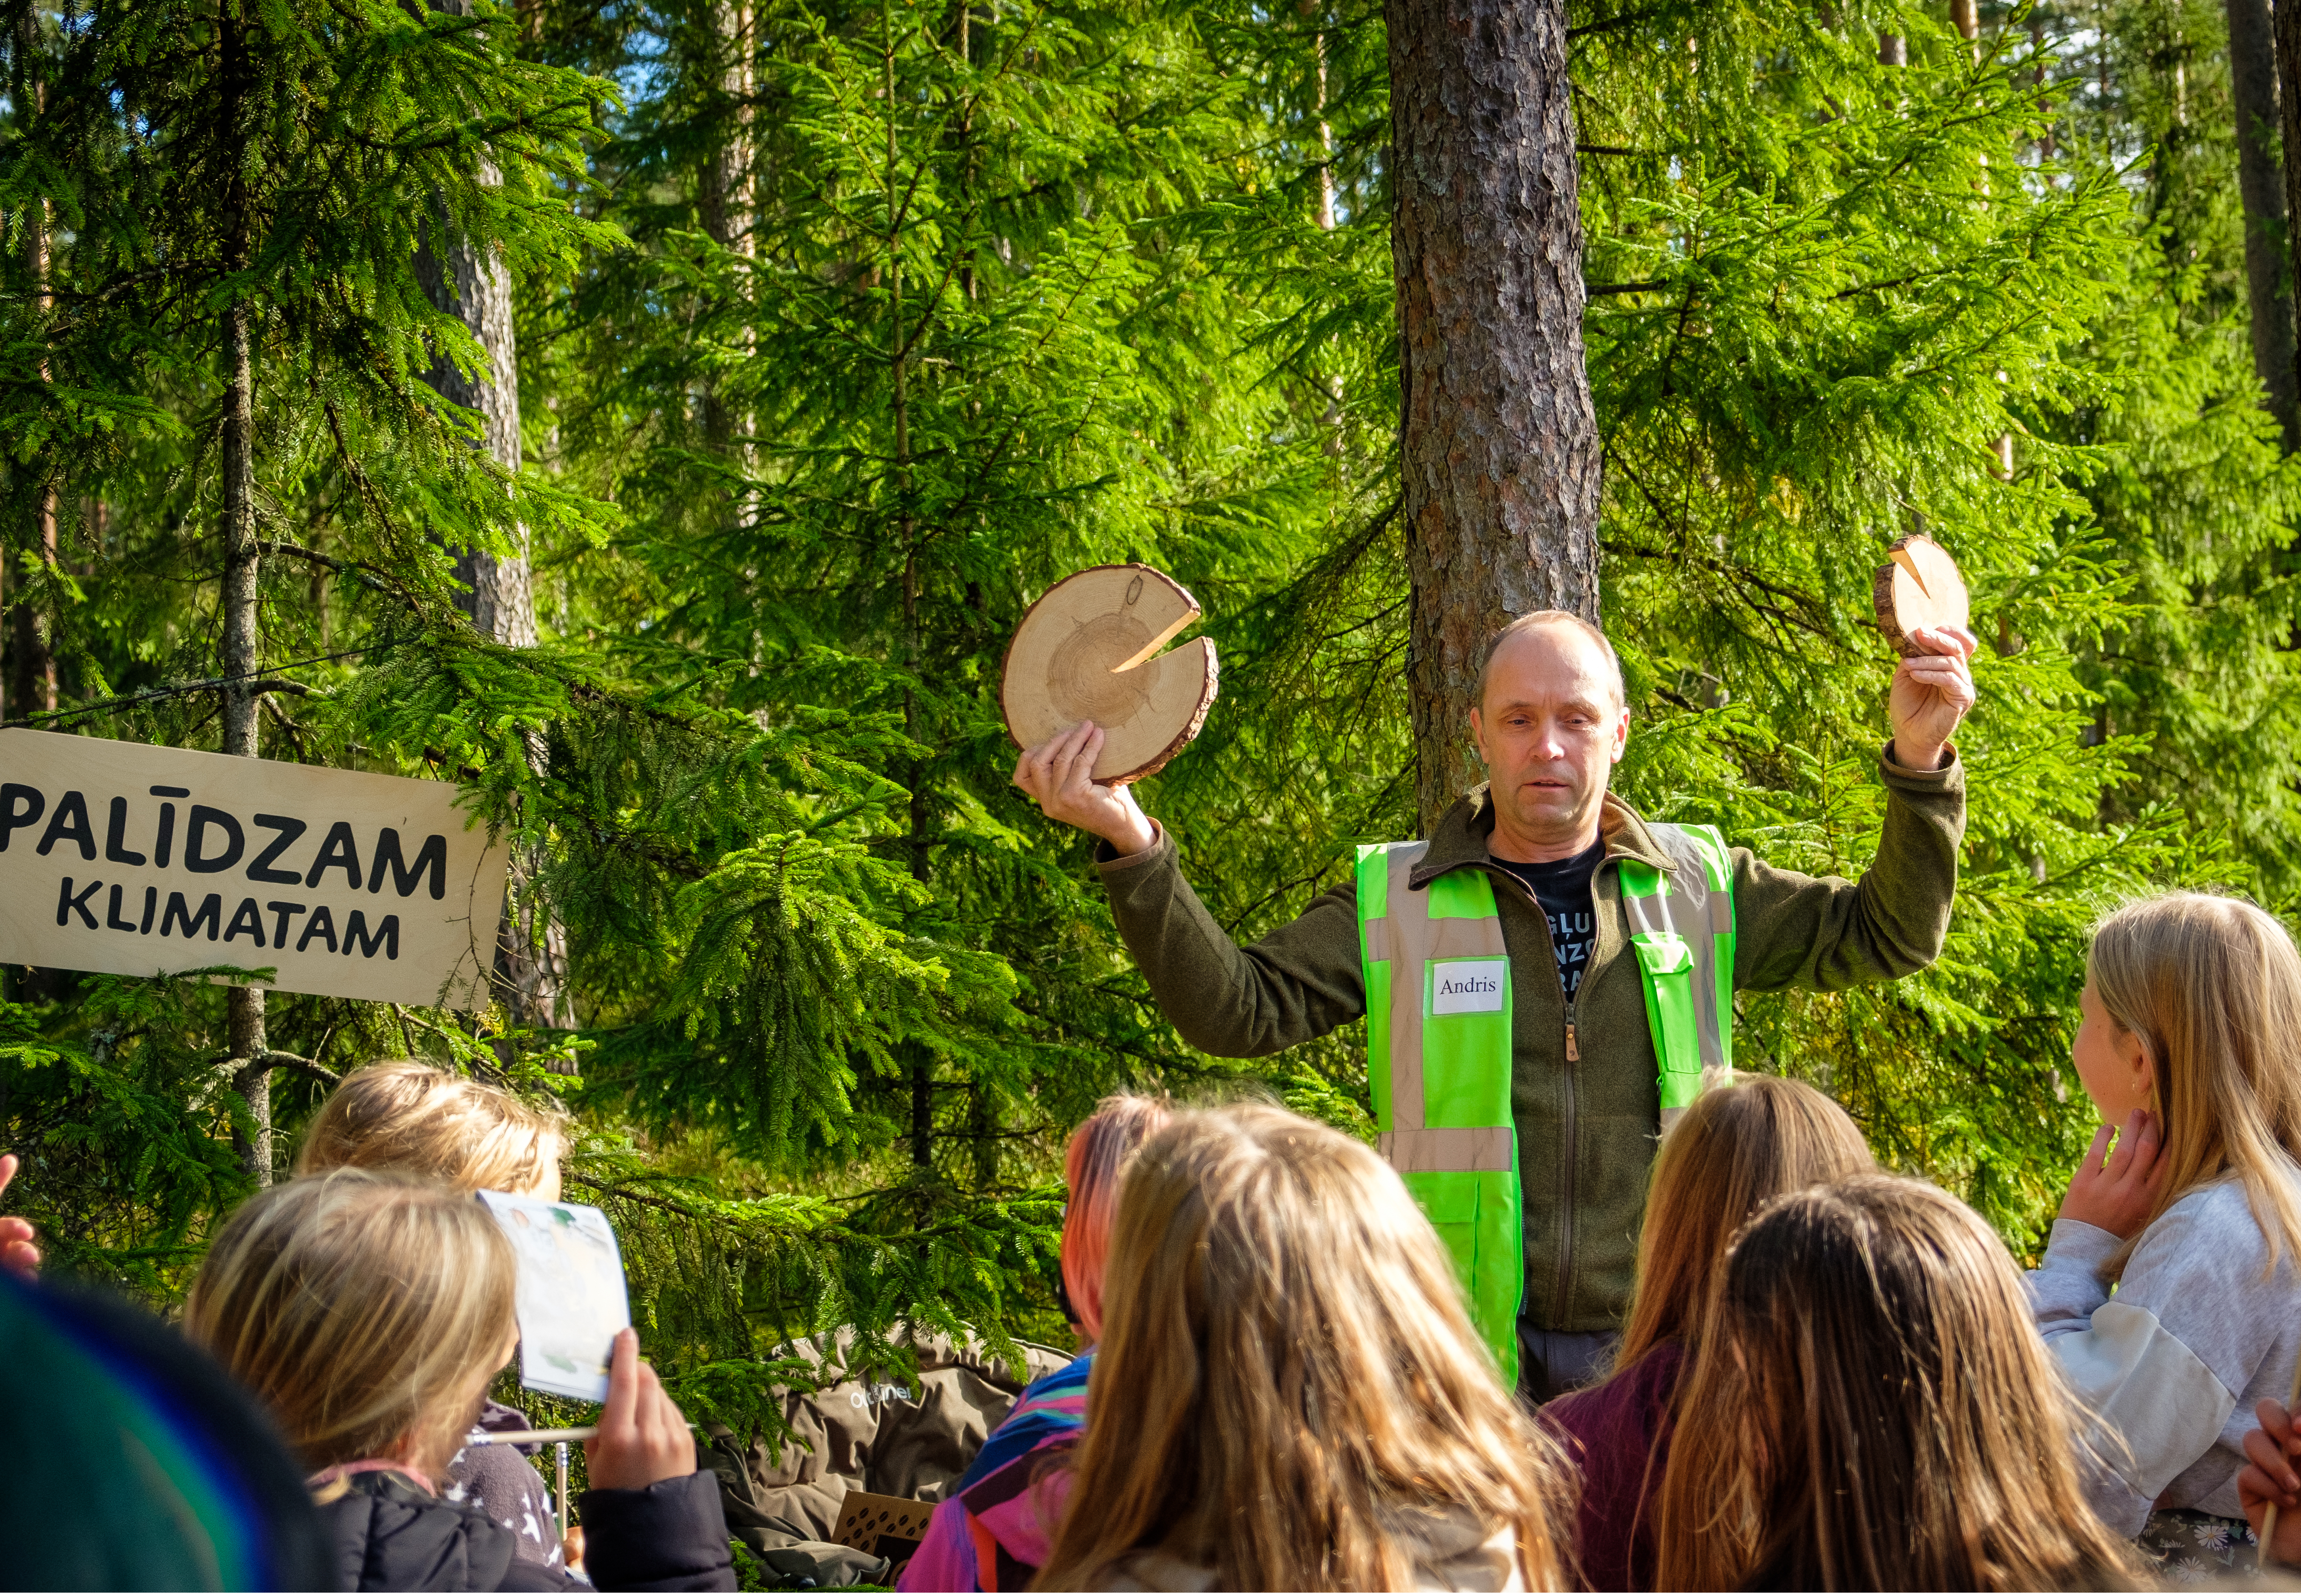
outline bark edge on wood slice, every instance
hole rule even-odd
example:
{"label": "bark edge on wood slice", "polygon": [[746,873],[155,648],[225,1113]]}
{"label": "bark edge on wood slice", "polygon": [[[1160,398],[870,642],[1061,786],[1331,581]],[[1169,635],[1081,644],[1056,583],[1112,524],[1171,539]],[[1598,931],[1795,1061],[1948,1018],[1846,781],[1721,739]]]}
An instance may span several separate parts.
{"label": "bark edge on wood slice", "polygon": [[1876,570],[1873,586],[1873,602],[1881,631],[1904,658],[1924,653],[1909,636],[1920,628],[1969,627],[1970,598],[1954,558],[1929,537],[1915,533],[1895,540],[1889,547],[1889,562]]}
{"label": "bark edge on wood slice", "polygon": [[1092,776],[1099,782],[1130,781],[1155,773],[1197,735],[1217,693],[1218,667],[1212,640],[1200,636],[1165,654],[1159,650],[1202,614],[1192,595],[1164,573],[1139,563],[1090,566],[1053,585],[1026,611],[1009,643],[1002,664],[1000,706],[1009,737],[1026,749],[1091,719],[1107,733]]}

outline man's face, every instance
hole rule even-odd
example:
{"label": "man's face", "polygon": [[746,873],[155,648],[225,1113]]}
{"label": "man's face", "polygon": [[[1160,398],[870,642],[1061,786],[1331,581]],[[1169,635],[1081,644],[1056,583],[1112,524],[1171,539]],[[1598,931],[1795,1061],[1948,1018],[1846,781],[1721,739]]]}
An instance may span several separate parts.
{"label": "man's face", "polygon": [[1477,747],[1488,767],[1502,840],[1560,847],[1587,837],[1605,791],[1611,765],[1621,757],[1628,724],[1628,709],[1617,702],[1612,673],[1600,647],[1572,627],[1553,624],[1508,639],[1492,661],[1484,704],[1471,714]]}

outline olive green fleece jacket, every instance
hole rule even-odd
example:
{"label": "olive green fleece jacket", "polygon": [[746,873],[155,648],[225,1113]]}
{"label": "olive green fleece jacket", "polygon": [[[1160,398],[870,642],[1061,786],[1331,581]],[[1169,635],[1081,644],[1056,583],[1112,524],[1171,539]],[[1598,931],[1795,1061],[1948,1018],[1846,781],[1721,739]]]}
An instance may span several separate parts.
{"label": "olive green fleece jacket", "polygon": [[[1513,1112],[1524,1191],[1525,1319],[1545,1331],[1593,1332],[1618,1329],[1632,1283],[1636,1241],[1659,1128],[1658,1068],[1623,910],[1618,862],[1629,858],[1666,873],[1674,867],[1631,806],[1609,794],[1600,824],[1606,852],[1593,881],[1597,942],[1575,1004],[1578,1061],[1566,1058],[1567,1009],[1544,914],[1519,880],[1493,865],[1487,846],[1494,821],[1483,787],[1449,809],[1410,882],[1415,890],[1451,869],[1484,869],[1494,879],[1502,930],[1513,963]],[[1259,1057],[1319,1036],[1366,1012],[1353,881],[1318,895],[1295,920],[1243,949],[1213,919],[1182,873],[1176,843],[1162,827],[1152,848],[1125,858],[1097,850],[1117,926],[1161,1007],[1187,1041],[1217,1057]],[[1826,990],[1904,977],[1937,957],[1950,920],[1964,818],[1963,768],[1953,752],[1941,770],[1922,773],[1892,764],[1890,743],[1879,765],[1888,799],[1877,859],[1857,882],[1773,869],[1745,848],[1733,848],[1736,989],[1753,991],[1800,987]]]}

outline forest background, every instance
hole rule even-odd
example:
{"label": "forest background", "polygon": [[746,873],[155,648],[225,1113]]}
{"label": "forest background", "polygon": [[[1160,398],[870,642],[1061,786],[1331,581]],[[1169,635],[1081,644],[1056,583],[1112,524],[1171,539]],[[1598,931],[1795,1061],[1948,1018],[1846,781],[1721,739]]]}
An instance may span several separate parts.
{"label": "forest background", "polygon": [[[412,1053],[561,1099],[581,1116],[570,1194],[604,1202],[624,1237],[642,1333],[690,1412],[755,1423],[789,1338],[844,1324],[1064,1340],[1051,1288],[1063,1137],[1108,1090],[1251,1083],[1368,1134],[1359,1031],[1245,1065],[1193,1054],[1159,1017],[1115,936],[1082,840],[1017,793],[994,690],[1004,641],[1032,597],[1083,564],[1142,559],[1193,589],[1223,658],[1223,693],[1200,740],[1144,789],[1219,919],[1250,939],[1348,870],[1354,843],[1414,834],[1431,745],[1413,723],[1385,17],[1371,0],[532,0],[514,9],[320,0],[41,3],[12,13],[0,151],[7,722],[452,781],[518,850],[495,1008],[475,1015],[19,968],[0,1007],[0,1143],[28,1160],[10,1202],[39,1224],[54,1266],[172,1300],[217,1216],[292,1160],[294,1132],[343,1070]],[[1870,575],[1893,537],[1924,529],[1960,556],[1976,589],[1980,704],[1961,739],[1972,813],[1951,943],[1931,972],[1883,990],[1744,999],[1740,1059],[1833,1090],[1890,1164],[1941,1181],[2032,1254],[2091,1124],[2066,1060],[2088,920],[2121,894],[2179,882],[2242,890],[2288,914],[2301,894],[2291,295],[2283,221],[2239,176],[2248,58],[2228,40],[2268,8],[2152,0],[1951,9],[1842,0],[1577,0],[1566,8],[1589,300],[1582,328],[1602,466],[1598,580],[1636,716],[1619,787],[1650,815],[1711,820],[1779,865],[1855,874],[1876,844],[1888,654],[1869,614]]]}

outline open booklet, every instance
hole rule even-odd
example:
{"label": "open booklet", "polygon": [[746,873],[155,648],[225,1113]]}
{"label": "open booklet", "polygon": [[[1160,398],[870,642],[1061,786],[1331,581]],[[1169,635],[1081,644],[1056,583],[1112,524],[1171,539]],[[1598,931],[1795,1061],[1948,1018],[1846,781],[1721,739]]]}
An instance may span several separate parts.
{"label": "open booklet", "polygon": [[624,1276],[615,1234],[598,1207],[483,1191],[476,1194],[511,1241],[516,1260],[515,1311],[520,1336],[522,1383],[530,1390],[590,1401],[605,1401],[614,1337],[631,1323]]}

